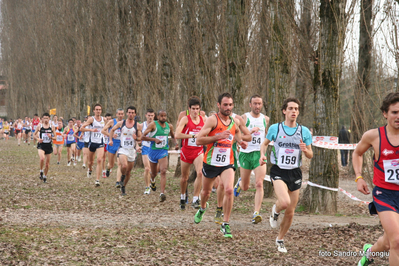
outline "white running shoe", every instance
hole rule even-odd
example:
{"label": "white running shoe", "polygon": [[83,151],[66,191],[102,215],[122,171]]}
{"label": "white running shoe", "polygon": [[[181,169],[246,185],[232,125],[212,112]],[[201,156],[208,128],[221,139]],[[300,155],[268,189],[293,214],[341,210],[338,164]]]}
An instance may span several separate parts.
{"label": "white running shoe", "polygon": [[67,166],[71,166],[71,161],[68,161],[68,162]]}
{"label": "white running shoe", "polygon": [[89,169],[87,172],[87,178],[90,178],[91,176],[91,171]]}
{"label": "white running shoe", "polygon": [[98,179],[97,181],[96,179],[95,184],[96,187],[100,186],[100,183]]}
{"label": "white running shoe", "polygon": [[82,166],[84,170],[86,167],[86,165],[84,164]]}
{"label": "white running shoe", "polygon": [[77,161],[80,162],[81,161],[81,157],[79,156]]}
{"label": "white running shoe", "polygon": [[287,250],[284,245],[284,240],[278,240],[278,238],[276,238],[276,242],[275,242],[278,248],[278,251],[283,253],[287,253]]}
{"label": "white running shoe", "polygon": [[275,210],[276,210],[276,204],[274,204],[272,208],[272,213],[269,219],[270,225],[273,228],[277,228],[278,224],[278,220],[279,214],[277,214]]}
{"label": "white running shoe", "polygon": [[149,188],[151,187],[146,187],[145,190],[144,194],[150,194],[151,189]]}
{"label": "white running shoe", "polygon": [[75,167],[77,164],[77,162],[75,160],[73,164]]}

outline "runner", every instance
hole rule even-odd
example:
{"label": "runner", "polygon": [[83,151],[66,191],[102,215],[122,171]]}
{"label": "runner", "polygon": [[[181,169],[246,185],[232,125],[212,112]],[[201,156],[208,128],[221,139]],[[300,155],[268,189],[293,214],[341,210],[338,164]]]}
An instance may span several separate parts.
{"label": "runner", "polygon": [[113,137],[109,133],[113,126],[115,126],[118,122],[123,121],[124,115],[124,111],[121,107],[116,110],[116,118],[112,119],[112,118],[109,120],[101,132],[102,132],[102,134],[108,138],[112,138],[113,145],[111,146],[107,145],[108,157],[108,163],[106,169],[106,177],[109,177],[110,173],[110,172],[114,166],[115,162],[115,158],[118,162],[118,165],[116,183],[116,187],[119,188],[120,186],[121,175],[120,168],[119,159],[115,156],[119,148],[120,144],[121,131],[120,128],[115,130],[115,133]]}
{"label": "runner", "polygon": [[[136,150],[140,150],[138,143],[141,137],[141,131],[140,126],[134,119],[136,115],[136,109],[133,105],[127,108],[127,120],[118,121],[112,128],[109,135],[113,136],[117,130],[120,130],[120,134],[121,138],[120,143],[120,147],[118,151],[118,155],[121,166],[121,179],[120,183],[121,189],[121,195],[124,196],[126,195],[125,188],[130,178],[130,174],[134,164],[137,154]],[[112,137],[109,142],[110,146],[114,145]]]}
{"label": "runner", "polygon": [[374,150],[374,171],[373,182],[375,186],[372,192],[373,200],[369,205],[370,214],[375,215],[377,213],[385,233],[373,244],[365,244],[363,247],[365,254],[358,263],[359,266],[368,265],[373,261],[373,256],[380,254],[384,251],[389,252],[389,265],[399,265],[399,166],[398,162],[399,156],[399,125],[398,121],[399,107],[399,92],[394,93],[389,93],[384,99],[380,108],[384,117],[387,121],[386,125],[382,127],[370,130],[364,133],[352,156],[353,167],[355,172],[358,191],[366,195],[370,193],[367,184],[362,177],[363,155],[371,146]]}
{"label": "runner", "polygon": [[74,135],[77,130],[76,126],[75,128],[72,118],[68,120],[68,125],[64,130],[64,136],[66,139],[67,154],[68,162],[67,166],[68,166],[72,165],[71,164],[72,161],[75,167],[76,165],[75,153],[76,143],[76,139]]}
{"label": "runner", "polygon": [[25,138],[24,142],[29,144],[27,145],[30,145],[31,136],[32,126],[30,119],[31,118],[25,117],[25,118],[23,126],[25,129],[24,138]]}
{"label": "runner", "polygon": [[[151,189],[150,188],[150,163],[148,157],[148,156],[150,149],[151,142],[149,141],[142,141],[142,148],[141,152],[142,156],[142,160],[145,168],[144,173],[144,179],[146,187],[145,188],[144,194],[150,194]],[[146,117],[146,121],[142,123],[141,128],[142,126],[142,134],[147,129],[148,125],[152,123],[153,122],[155,117],[155,113],[153,109],[147,109]]]}
{"label": "runner", "polygon": [[22,120],[19,118],[15,121],[14,126],[15,134],[18,141],[18,146],[20,146],[22,133],[23,125]]}
{"label": "runner", "polygon": [[246,149],[240,149],[239,157],[240,169],[240,174],[241,176],[234,188],[234,194],[237,198],[241,191],[247,191],[249,187],[251,172],[254,171],[255,175],[255,187],[256,187],[254,212],[252,218],[252,223],[256,224],[262,221],[261,215],[259,214],[264,194],[263,187],[263,183],[266,172],[266,164],[261,166],[259,165],[260,153],[260,144],[264,141],[266,134],[266,129],[269,122],[269,118],[261,113],[263,102],[260,95],[255,94],[250,99],[249,105],[252,111],[241,116],[246,123],[246,126],[250,131],[252,138]]}
{"label": "runner", "polygon": [[281,123],[273,124],[269,129],[266,138],[261,146],[261,157],[259,161],[260,165],[266,164],[267,157],[265,155],[269,142],[274,141],[274,145],[272,149],[271,158],[272,165],[270,172],[271,179],[277,199],[272,209],[272,213],[269,219],[272,228],[277,228],[278,224],[277,222],[280,212],[285,210],[285,214],[281,223],[279,233],[276,239],[276,243],[279,252],[287,252],[283,239],[290,227],[292,223],[295,210],[299,197],[299,192],[302,182],[302,173],[300,168],[301,164],[302,153],[310,160],[313,156],[313,152],[311,147],[312,137],[308,128],[307,128],[296,123],[300,109],[300,103],[298,99],[294,98],[286,98],[281,109],[286,121]]}
{"label": "runner", "polygon": [[[87,162],[89,153],[89,148],[90,136],[91,132],[89,131],[85,131],[87,132],[83,132],[83,139],[84,143],[83,152],[83,162],[82,166],[84,170],[86,167]],[[86,116],[85,115],[84,122],[84,123],[87,121],[88,117]],[[91,128],[91,125],[90,125],[86,127],[89,128]],[[82,127],[78,130],[81,132]]]}
{"label": "runner", "polygon": [[[108,177],[106,173],[106,160],[108,152],[106,151],[108,151],[107,147],[109,142],[109,138],[108,134],[106,135],[104,135],[103,132],[103,128],[101,131],[102,135],[103,134],[104,142],[104,152],[103,156],[102,171],[102,177],[104,178]],[[112,120],[112,116],[110,113],[106,113],[104,123],[105,121],[105,125],[110,121]]]}
{"label": "runner", "polygon": [[182,118],[179,123],[176,130],[176,139],[182,139],[182,147],[180,156],[181,162],[181,169],[180,192],[181,190],[180,206],[181,210],[185,210],[187,185],[191,165],[194,165],[196,170],[197,176],[194,185],[193,202],[192,207],[196,209],[200,209],[200,203],[199,196],[202,184],[202,172],[203,150],[202,146],[196,144],[196,135],[204,125],[204,119],[199,115],[201,106],[200,101],[196,98],[191,98],[189,101],[189,108],[190,114]]}
{"label": "runner", "polygon": [[[93,108],[94,116],[89,117],[86,122],[82,126],[81,131],[83,132],[90,131],[90,140],[88,148],[89,148],[88,159],[88,168],[87,177],[91,177],[91,175],[94,163],[94,159],[95,155],[97,156],[96,177],[95,185],[100,187],[100,182],[99,180],[101,176],[104,151],[104,143],[103,136],[101,133],[102,128],[106,125],[103,117],[101,116],[102,108],[102,104],[96,103]],[[85,128],[89,126],[91,128]]]}
{"label": "runner", "polygon": [[51,126],[58,127],[58,119],[57,115],[54,115],[52,121],[51,122]]}
{"label": "runner", "polygon": [[[32,135],[34,135],[36,127],[37,127],[38,124],[39,126],[40,120],[38,116],[38,114],[34,114],[34,116],[32,122]],[[37,139],[33,138],[33,145],[36,145],[36,140]]]}
{"label": "runner", "polygon": [[175,149],[178,150],[178,145],[175,139],[174,133],[172,125],[166,122],[167,118],[167,114],[165,110],[160,110],[157,115],[159,120],[154,122],[150,123],[145,131],[144,131],[142,139],[146,141],[151,141],[150,151],[148,157],[150,162],[151,174],[151,189],[156,192],[155,178],[157,174],[157,166],[159,163],[160,169],[160,173],[161,177],[160,184],[161,185],[160,202],[164,202],[166,199],[165,193],[166,181],[166,173],[168,165],[168,136],[171,136],[175,145]]}
{"label": "runner", "polygon": [[59,121],[57,126],[55,129],[55,139],[53,142],[55,147],[54,151],[54,155],[57,155],[57,164],[59,165],[61,160],[61,156],[64,143],[63,125],[61,121]]}
{"label": "runner", "polygon": [[8,121],[5,120],[3,126],[3,135],[5,140],[7,141],[9,140],[10,130],[10,126],[8,122]]}
{"label": "runner", "polygon": [[[49,168],[51,154],[53,151],[52,145],[52,141],[55,137],[54,132],[55,132],[54,127],[50,125],[50,116],[47,112],[42,115],[42,124],[40,124],[36,127],[34,136],[38,143],[37,147],[40,160],[40,178],[45,184],[47,181],[47,175]],[[44,166],[44,171],[43,169]]]}
{"label": "runner", "polygon": [[80,131],[80,129],[82,125],[81,120],[76,120],[76,127],[75,125],[76,130],[74,134],[74,138],[75,137],[77,141],[76,146],[76,154],[74,163],[76,166],[76,161],[79,162],[81,161],[81,152],[84,146],[84,142],[83,137],[84,136],[83,132]]}
{"label": "runner", "polygon": [[224,93],[218,96],[218,104],[219,112],[214,116],[207,118],[204,126],[197,135],[196,145],[207,145],[207,149],[204,155],[202,172],[204,176],[203,180],[201,196],[201,206],[195,215],[194,222],[197,224],[202,221],[203,215],[208,207],[208,199],[210,195],[214,181],[220,174],[220,180],[224,187],[225,191],[223,203],[224,215],[221,227],[221,231],[225,237],[232,238],[229,222],[234,199],[233,195],[234,177],[234,157],[232,147],[234,138],[243,148],[247,148],[247,144],[244,140],[250,140],[251,134],[241,136],[239,120],[231,117],[233,107],[234,107],[232,96],[228,93]]}

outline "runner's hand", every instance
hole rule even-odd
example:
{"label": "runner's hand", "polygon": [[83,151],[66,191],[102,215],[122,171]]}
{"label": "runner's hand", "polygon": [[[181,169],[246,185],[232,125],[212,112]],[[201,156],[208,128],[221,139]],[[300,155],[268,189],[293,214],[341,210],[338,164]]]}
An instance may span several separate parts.
{"label": "runner's hand", "polygon": [[261,129],[259,127],[256,127],[252,128],[250,132],[251,134],[255,132],[257,132]]}
{"label": "runner's hand", "polygon": [[267,163],[267,157],[265,156],[261,156],[261,159],[260,157],[259,162],[261,166]]}
{"label": "runner's hand", "polygon": [[242,147],[240,148],[246,149],[248,147],[248,143],[245,141],[240,141],[242,142],[238,144]]}
{"label": "runner's hand", "polygon": [[307,150],[307,149],[306,145],[301,138],[299,146],[302,152],[308,151]]}
{"label": "runner's hand", "polygon": [[38,143],[43,143],[43,139],[38,139]]}
{"label": "runner's hand", "polygon": [[176,144],[175,146],[175,150],[179,150],[179,144]]}
{"label": "runner's hand", "polygon": [[159,144],[163,142],[159,139],[155,139],[154,142],[157,144]]}
{"label": "runner's hand", "polygon": [[362,193],[366,195],[369,194],[370,194],[370,192],[368,188],[367,184],[363,178],[359,178],[357,181],[357,190]]}
{"label": "runner's hand", "polygon": [[217,135],[219,140],[222,139],[228,139],[230,136],[230,131],[226,131],[228,130],[224,131]]}
{"label": "runner's hand", "polygon": [[110,139],[108,143],[108,145],[113,146],[113,141]]}

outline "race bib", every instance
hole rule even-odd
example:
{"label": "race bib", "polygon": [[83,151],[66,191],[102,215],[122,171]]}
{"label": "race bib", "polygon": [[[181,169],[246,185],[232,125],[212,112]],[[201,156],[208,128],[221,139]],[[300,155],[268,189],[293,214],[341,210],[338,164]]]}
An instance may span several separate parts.
{"label": "race bib", "polygon": [[230,164],[230,155],[231,149],[229,148],[218,148],[214,147],[212,155],[211,164],[211,165],[216,166],[226,166]]}
{"label": "race bib", "polygon": [[[191,138],[189,139],[188,140],[188,146],[195,147],[201,147],[201,145],[197,145],[196,142],[196,138]],[[189,132],[190,135],[196,135],[194,134],[198,132]]]}
{"label": "race bib", "polygon": [[92,142],[97,143],[101,143],[102,136],[101,132],[91,132],[93,133]]}
{"label": "race bib", "polygon": [[298,168],[299,164],[299,149],[281,148],[279,150],[278,158],[278,162],[277,164],[280,168],[285,169],[291,169]]}
{"label": "race bib", "polygon": [[51,134],[49,133],[43,133],[42,137],[43,143],[50,143],[51,141]]}
{"label": "race bib", "polygon": [[[67,139],[69,141],[74,141],[75,139],[73,135],[69,135],[69,133]],[[57,138],[57,140],[58,140],[58,139]]]}
{"label": "race bib", "polygon": [[157,136],[155,137],[161,141],[162,142],[158,144],[156,143],[155,142],[155,147],[158,148],[164,148],[167,144],[167,140],[168,142],[167,136]]}
{"label": "race bib", "polygon": [[123,139],[123,147],[129,149],[134,148],[134,139],[131,137],[126,137],[124,138]]}
{"label": "race bib", "polygon": [[57,135],[56,137],[56,141],[59,142],[63,141],[63,136],[61,135]]}
{"label": "race bib", "polygon": [[395,159],[391,160],[383,160],[385,178],[385,182],[390,183],[398,184],[399,186],[399,161],[398,159]]}
{"label": "race bib", "polygon": [[118,128],[115,132],[115,134],[118,136],[114,139],[120,139],[121,135],[121,130],[119,129]]}

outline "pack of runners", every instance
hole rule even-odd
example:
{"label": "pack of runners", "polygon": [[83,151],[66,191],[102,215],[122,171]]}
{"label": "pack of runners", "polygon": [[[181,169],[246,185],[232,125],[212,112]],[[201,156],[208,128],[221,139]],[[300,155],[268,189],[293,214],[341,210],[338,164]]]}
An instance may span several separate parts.
{"label": "pack of runners", "polygon": [[[142,123],[136,121],[137,109],[133,106],[117,109],[113,119],[111,113],[103,117],[101,104],[95,104],[93,108],[94,115],[86,117],[83,122],[74,118],[68,119],[68,125],[64,127],[63,121],[44,113],[40,119],[36,114],[33,118],[18,119],[11,123],[5,120],[0,119],[0,135],[7,141],[13,129],[19,146],[23,140],[29,145],[33,133],[33,140],[37,145],[40,162],[40,179],[46,184],[52,152],[57,156],[57,164],[60,164],[63,146],[67,147],[67,166],[75,165],[83,159],[82,167],[87,169],[87,177],[91,177],[96,162],[94,186],[100,186],[100,177],[108,177],[117,164],[115,187],[120,188],[122,196],[126,195],[126,188],[138,153],[141,153],[144,166],[144,195],[157,190],[157,177],[159,173],[159,202],[166,201],[168,154],[170,149],[179,150],[177,139],[181,140],[180,158],[181,162],[181,172],[179,208],[184,211],[189,203],[188,190],[188,181],[192,165],[196,176],[193,187],[191,208],[198,209],[193,218],[195,224],[200,223],[209,207],[208,200],[212,192],[217,192],[217,203],[214,221],[218,224],[224,237],[233,238],[230,221],[234,199],[239,200],[240,195],[249,189],[252,172],[255,178],[254,208],[249,220],[256,225],[263,220],[261,214],[262,201],[264,196],[263,183],[266,172],[267,157],[266,152],[268,145],[272,146],[270,156],[271,167],[270,176],[277,199],[270,212],[269,221],[271,228],[279,230],[275,241],[278,252],[288,252],[285,246],[284,237],[292,224],[302,182],[301,164],[303,156],[312,159],[312,135],[308,128],[297,123],[300,110],[300,101],[295,98],[287,98],[283,103],[281,109],[284,121],[269,126],[269,117],[261,113],[264,104],[261,96],[256,94],[249,98],[249,111],[241,116],[233,113],[234,104],[232,95],[223,92],[217,99],[218,112],[214,112],[207,117],[201,109],[201,101],[195,95],[188,100],[188,109],[180,113],[175,127],[167,121],[168,115],[165,110],[156,111],[148,109],[145,116],[147,120]],[[365,133],[353,154],[353,162],[358,190],[365,194],[371,193],[361,175],[363,162],[362,156],[371,146],[374,150],[374,180],[373,201],[370,205],[370,213],[379,215],[385,233],[374,245],[368,244],[364,245],[365,256],[361,258],[358,265],[367,265],[372,262],[374,253],[390,250],[389,265],[399,265],[399,93],[391,93],[384,99],[381,110],[387,121],[386,126],[370,130]],[[240,176],[234,184],[236,167],[240,167]],[[284,210],[284,214],[279,225],[279,217]]]}

